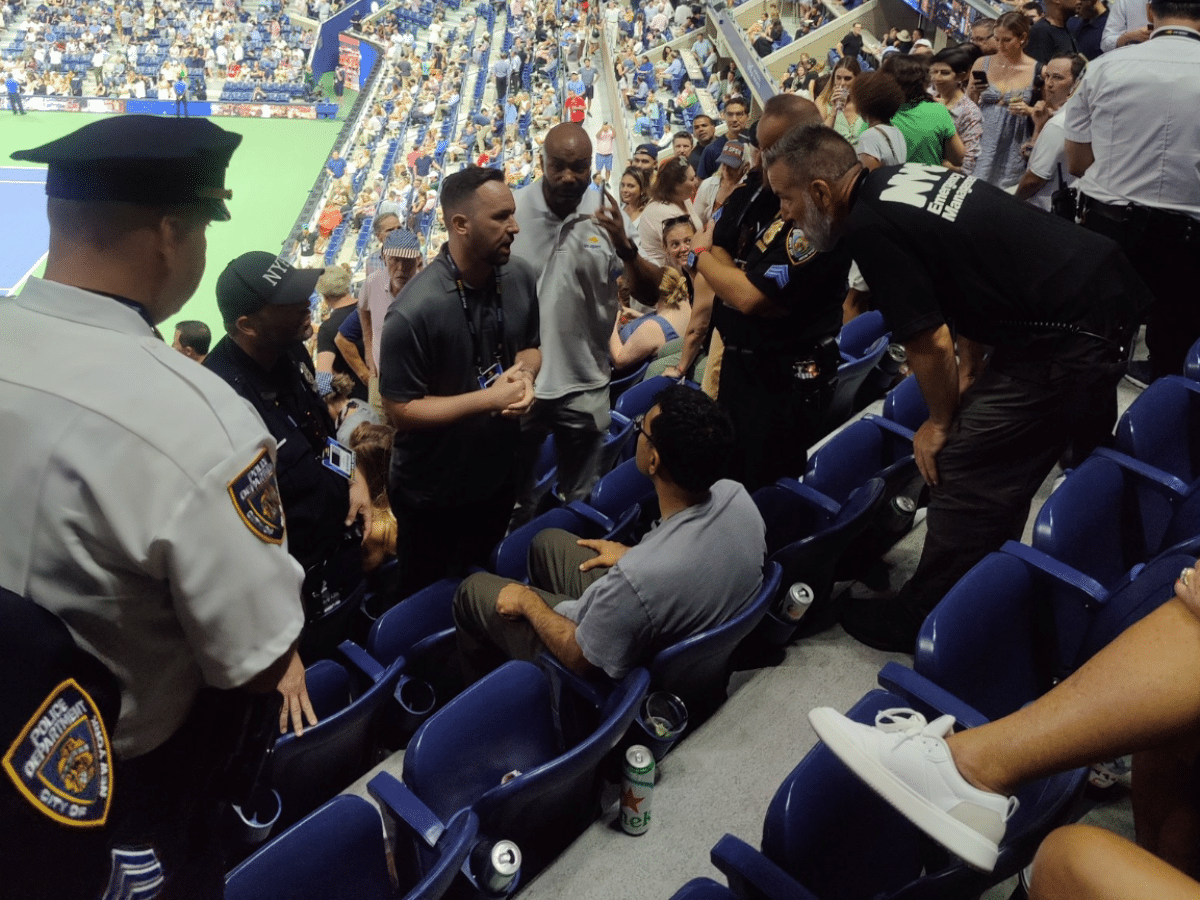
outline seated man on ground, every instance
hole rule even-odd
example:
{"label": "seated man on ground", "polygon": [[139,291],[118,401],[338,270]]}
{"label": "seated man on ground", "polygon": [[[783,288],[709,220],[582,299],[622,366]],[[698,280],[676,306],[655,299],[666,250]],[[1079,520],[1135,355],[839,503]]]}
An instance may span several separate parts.
{"label": "seated man on ground", "polygon": [[748,493],[736,482],[721,479],[735,442],[731,424],[713,401],[699,392],[676,384],[659,393],[654,407],[638,423],[636,467],[654,483],[662,519],[637,546],[631,548],[612,541],[582,540],[559,529],[544,530],[534,540],[529,554],[530,587],[485,572],[472,575],[461,584],[453,601],[459,653],[468,684],[509,659],[533,660],[545,649],[570,669],[585,675],[598,669],[618,679],[663,648],[729,620],[745,608],[760,587],[765,556],[765,526]]}
{"label": "seated man on ground", "polygon": [[929,724],[912,710],[889,710],[876,727],[855,723],[829,708],[814,709],[808,716],[819,736],[858,776],[926,833],[978,869],[992,870],[1007,821],[1017,807],[1010,796],[1022,783],[1129,753],[1134,753],[1134,810],[1138,847],[1105,830],[1077,824],[1058,829],[1044,841],[1034,862],[1029,900],[1123,900],[1133,897],[1178,900],[1200,898],[1200,854],[1196,759],[1200,738],[1200,694],[1195,685],[1200,663],[1200,576],[1188,566],[1175,583],[1175,596],[1126,630],[1056,688],[1015,713],[985,725],[951,734],[954,719],[947,715]]}

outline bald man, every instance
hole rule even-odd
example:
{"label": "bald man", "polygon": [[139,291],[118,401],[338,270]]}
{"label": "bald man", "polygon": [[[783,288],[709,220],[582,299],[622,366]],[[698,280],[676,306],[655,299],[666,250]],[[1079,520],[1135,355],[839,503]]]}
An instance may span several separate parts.
{"label": "bald man", "polygon": [[520,228],[512,247],[513,256],[528,261],[539,274],[538,287],[543,363],[535,385],[535,405],[523,422],[524,479],[513,524],[520,524],[532,517],[537,499],[533,496],[533,462],[546,435],[553,432],[557,454],[559,490],[566,500],[584,499],[599,476],[601,449],[610,420],[608,391],[611,374],[608,345],[619,307],[617,277],[639,265],[637,251],[625,232],[615,199],[589,190],[593,144],[579,124],[562,123],[549,130],[542,148],[544,177],[516,192],[516,218]]}
{"label": "bald man", "polygon": [[[782,217],[779,203],[757,163],[706,228],[694,236],[691,263],[717,294],[712,307],[695,303],[678,369],[666,369],[668,376],[686,373],[700,352],[710,319],[725,345],[718,381],[718,401],[734,421],[737,440],[733,475],[750,491],[804,471],[807,448],[824,433],[825,417],[833,392],[839,358],[835,338],[840,326],[849,260],[844,252],[817,253],[796,223]],[[766,151],[793,127],[822,121],[815,104],[797,95],[783,93],[768,100],[757,127],[758,146]]]}

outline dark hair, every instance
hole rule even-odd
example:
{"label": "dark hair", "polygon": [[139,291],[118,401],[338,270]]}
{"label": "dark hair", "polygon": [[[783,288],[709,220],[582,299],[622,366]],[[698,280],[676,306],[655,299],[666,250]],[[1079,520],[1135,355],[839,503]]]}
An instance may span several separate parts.
{"label": "dark hair", "polygon": [[692,124],[694,130],[695,123],[697,119],[703,118],[707,120],[710,124],[715,124],[713,118],[707,114],[699,113],[693,117]]}
{"label": "dark hair", "polygon": [[880,71],[887,73],[896,80],[903,92],[906,103],[916,103],[924,101],[933,102],[926,90],[929,78],[929,64],[921,57],[896,53],[889,55],[882,65]]}
{"label": "dark hair", "polygon": [[[632,177],[638,184],[639,188],[639,208],[643,208],[649,203],[649,188],[647,174],[641,169],[634,166],[628,166],[621,175],[621,181],[626,176]],[[618,180],[618,191],[620,182]]]}
{"label": "dark hair", "polygon": [[342,373],[333,373],[330,383],[331,388],[329,394],[325,395],[328,401],[348,400],[354,389],[354,382],[349,375]]}
{"label": "dark hair", "polygon": [[1011,11],[1002,14],[996,21],[995,29],[1002,28],[1022,38],[1028,38],[1032,26],[1027,16],[1021,13]]}
{"label": "dark hair", "polygon": [[694,143],[694,139],[691,133],[685,130],[681,130],[674,133],[672,137],[673,140],[678,139],[686,139],[689,141]]}
{"label": "dark hair", "polygon": [[715,482],[727,474],[729,460],[735,445],[733,425],[725,412],[710,398],[701,391],[681,385],[671,385],[656,395],[655,402],[660,412],[649,425],[650,438],[661,459],[670,481],[689,493],[700,494],[709,490]]}
{"label": "dark hair", "polygon": [[1078,81],[1085,69],[1088,62],[1087,57],[1080,53],[1069,51],[1065,51],[1054,54],[1049,61],[1060,59],[1065,59],[1071,61],[1071,73],[1073,81]]}
{"label": "dark hair", "polygon": [[749,114],[750,106],[747,100],[739,94],[731,97],[726,101],[724,109],[727,111],[730,105],[735,104],[740,105],[745,113]]}
{"label": "dark hair", "polygon": [[1190,2],[1174,2],[1174,0],[1151,0],[1150,6],[1157,19],[1178,17],[1193,20],[1200,20],[1200,6]]}
{"label": "dark hair", "polygon": [[1031,10],[1037,13],[1039,16],[1044,15],[1044,6],[1037,0],[1027,0],[1029,1],[1022,4],[1022,9]]}
{"label": "dark hair", "polygon": [[682,225],[687,225],[691,227],[694,234],[696,229],[689,215],[680,215],[668,218],[663,221],[662,228],[662,237],[665,245],[667,233],[673,228]]}
{"label": "dark hair", "polygon": [[675,156],[670,156],[659,165],[656,176],[650,186],[650,197],[654,200],[667,203],[675,203],[674,194],[676,190],[687,178],[688,170],[692,167],[686,158]]}
{"label": "dark hair", "polygon": [[359,424],[350,435],[349,446],[356,454],[355,465],[361,471],[373,501],[387,501],[387,487],[392,448],[395,430],[391,426],[369,423]]}
{"label": "dark hair", "polygon": [[842,177],[858,162],[857,154],[848,141],[834,130],[823,125],[809,125],[792,128],[764,154],[763,165],[767,169],[778,161],[784,161],[793,174],[801,183],[806,185],[817,179],[831,183]]}
{"label": "dark hair", "polygon": [[850,87],[850,96],[859,114],[868,119],[875,119],[887,125],[905,101],[905,94],[893,76],[885,72],[869,72],[856,77]]}
{"label": "dark hair", "polygon": [[988,29],[989,35],[994,34],[995,28],[997,23],[995,19],[986,17],[982,17],[973,22],[970,29],[973,29],[981,26]]}
{"label": "dark hair", "polygon": [[449,217],[471,201],[479,188],[489,182],[498,181],[503,183],[504,174],[498,169],[470,166],[462,170],[447,176],[443,181],[441,193],[441,206],[444,216]]}
{"label": "dark hair", "polygon": [[196,320],[188,320],[176,324],[180,345],[191,349],[201,356],[207,355],[211,345],[211,330],[204,322]]}
{"label": "dark hair", "polygon": [[961,45],[963,46],[945,48],[933,55],[929,61],[929,65],[938,64],[943,64],[947,66],[957,75],[967,75],[982,52],[973,44]]}

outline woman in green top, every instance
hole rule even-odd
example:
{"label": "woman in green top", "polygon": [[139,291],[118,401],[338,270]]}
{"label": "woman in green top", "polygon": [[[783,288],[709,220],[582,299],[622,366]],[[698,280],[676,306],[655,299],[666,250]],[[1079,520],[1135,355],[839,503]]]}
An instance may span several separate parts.
{"label": "woman in green top", "polygon": [[852,146],[856,146],[860,134],[868,127],[866,121],[859,115],[850,96],[850,87],[854,80],[861,72],[860,64],[855,59],[841,58],[834,67],[823,91],[818,94],[815,101],[826,126],[832,128],[849,141]]}
{"label": "woman in green top", "polygon": [[890,121],[904,136],[908,148],[907,162],[930,165],[961,166],[965,155],[964,145],[956,131],[952,117],[946,107],[932,99],[928,93],[929,69],[927,62],[918,57],[896,53],[888,56],[880,69],[894,77],[905,94],[905,103]]}

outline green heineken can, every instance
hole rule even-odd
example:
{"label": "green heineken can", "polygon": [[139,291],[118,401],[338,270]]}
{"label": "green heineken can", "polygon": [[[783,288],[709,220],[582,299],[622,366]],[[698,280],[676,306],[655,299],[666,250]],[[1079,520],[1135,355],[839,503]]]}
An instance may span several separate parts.
{"label": "green heineken can", "polygon": [[624,767],[620,808],[620,823],[623,830],[628,834],[637,836],[645,833],[648,829],[651,819],[651,802],[653,791],[655,764],[654,758],[650,750],[642,745],[633,745],[626,750]]}

